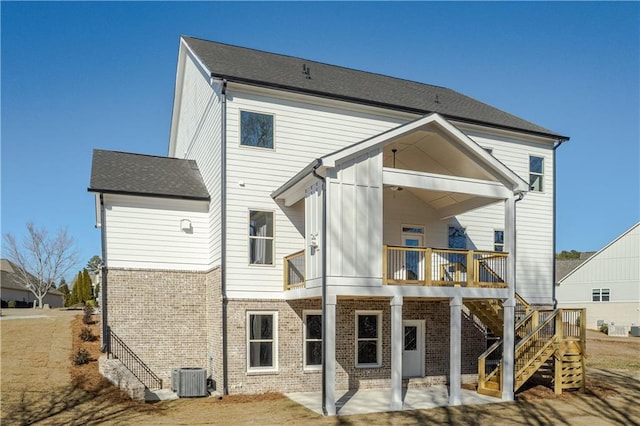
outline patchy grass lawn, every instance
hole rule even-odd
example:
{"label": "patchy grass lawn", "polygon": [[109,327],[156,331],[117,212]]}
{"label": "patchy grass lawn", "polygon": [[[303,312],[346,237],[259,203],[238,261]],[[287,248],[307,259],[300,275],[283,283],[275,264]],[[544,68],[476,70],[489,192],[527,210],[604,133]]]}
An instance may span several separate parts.
{"label": "patchy grass lawn", "polygon": [[[99,340],[84,343],[79,337],[82,327],[82,315],[78,312],[50,311],[46,317],[38,318],[1,320],[1,374],[0,413],[3,425],[24,424],[141,424],[145,425],[168,424],[252,424],[271,425],[296,424],[362,425],[379,424],[473,424],[486,425],[505,424],[640,424],[640,409],[637,404],[640,393],[640,339],[613,338],[593,331],[588,334],[588,377],[586,393],[566,393],[557,398],[547,386],[535,385],[520,393],[516,402],[349,416],[323,417],[277,394],[186,399],[149,404],[132,402],[98,373]],[[81,346],[89,351],[91,362],[82,366],[72,366],[73,355]],[[98,336],[99,323],[89,325]]]}

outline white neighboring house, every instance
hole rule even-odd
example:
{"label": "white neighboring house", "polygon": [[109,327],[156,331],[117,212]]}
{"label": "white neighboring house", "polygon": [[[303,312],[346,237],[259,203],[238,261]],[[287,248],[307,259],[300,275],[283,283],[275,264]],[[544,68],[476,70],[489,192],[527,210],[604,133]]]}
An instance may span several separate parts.
{"label": "white neighboring house", "polygon": [[617,328],[623,329],[618,334],[627,335],[630,326],[640,325],[640,223],[637,223],[621,235],[581,264],[563,278],[558,281],[556,292],[559,307],[587,307],[587,328],[598,329],[602,323],[615,326],[609,333],[615,333]]}
{"label": "white neighboring house", "polygon": [[[37,302],[37,299],[33,293],[19,284],[15,276],[17,266],[7,259],[0,259],[0,265],[1,277],[0,282],[1,300],[4,302],[14,301],[24,303],[33,306],[34,301]],[[47,293],[43,299],[43,304],[47,304],[52,308],[64,307],[64,295],[54,288]]]}
{"label": "white neighboring house", "polygon": [[96,195],[97,224],[101,227],[105,267],[102,282],[103,336],[117,336],[169,386],[173,368],[192,366],[206,368],[216,390],[225,393],[322,391],[325,413],[336,414],[336,389],[392,388],[390,409],[401,409],[403,379],[418,387],[449,383],[451,405],[461,403],[461,382],[477,380],[488,329],[503,339],[492,359],[504,360],[485,392],[509,400],[527,378],[514,373],[518,364],[514,327],[520,296],[536,307],[553,307],[555,152],[569,138],[446,88],[183,36],[180,41],[168,158],[95,149],[89,190]]}

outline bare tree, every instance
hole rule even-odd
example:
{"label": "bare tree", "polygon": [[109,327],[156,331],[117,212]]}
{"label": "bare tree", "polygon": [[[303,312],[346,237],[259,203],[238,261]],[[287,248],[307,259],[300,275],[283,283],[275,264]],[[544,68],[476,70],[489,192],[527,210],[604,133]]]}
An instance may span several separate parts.
{"label": "bare tree", "polygon": [[38,229],[32,222],[26,224],[28,232],[20,245],[12,234],[5,234],[4,238],[8,259],[17,266],[17,282],[32,293],[38,300],[39,307],[43,306],[43,299],[47,293],[68,271],[76,266],[78,262],[73,238],[68,235],[66,229],[60,229],[54,237],[50,237],[48,231],[44,228]]}

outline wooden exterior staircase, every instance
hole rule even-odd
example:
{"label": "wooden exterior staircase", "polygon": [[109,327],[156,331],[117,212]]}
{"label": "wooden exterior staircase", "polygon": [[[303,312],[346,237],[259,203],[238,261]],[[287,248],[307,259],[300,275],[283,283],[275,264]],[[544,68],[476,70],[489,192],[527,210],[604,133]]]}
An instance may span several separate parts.
{"label": "wooden exterior staircase", "polygon": [[[548,378],[553,385],[555,394],[560,394],[564,390],[584,390],[585,380],[584,367],[586,348],[585,309],[534,310],[521,297],[517,296],[515,335],[516,343],[514,357],[514,392],[521,388],[530,378],[546,369]],[[478,358],[478,393],[498,397],[502,397],[502,341],[498,340]],[[489,331],[498,337],[503,337],[502,306],[497,300],[464,301],[466,307],[483,322]],[[551,367],[552,374],[548,373]]]}

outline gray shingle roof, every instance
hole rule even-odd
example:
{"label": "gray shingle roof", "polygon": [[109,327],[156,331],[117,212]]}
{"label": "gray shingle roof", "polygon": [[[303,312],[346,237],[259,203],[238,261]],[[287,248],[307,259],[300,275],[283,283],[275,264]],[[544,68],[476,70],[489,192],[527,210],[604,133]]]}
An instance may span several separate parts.
{"label": "gray shingle roof", "polygon": [[195,161],[189,160],[94,149],[93,156],[91,178],[89,191],[94,192],[114,193],[200,200],[209,200],[210,198],[199,170]]}
{"label": "gray shingle roof", "polygon": [[[423,114],[436,112],[448,118],[526,132],[565,140],[569,138],[447,88],[326,64],[300,58],[271,53],[183,36],[186,43],[208,69],[213,77],[223,78],[232,81],[271,87],[297,92],[307,93],[321,96]],[[308,77],[303,71],[309,69]]]}

